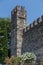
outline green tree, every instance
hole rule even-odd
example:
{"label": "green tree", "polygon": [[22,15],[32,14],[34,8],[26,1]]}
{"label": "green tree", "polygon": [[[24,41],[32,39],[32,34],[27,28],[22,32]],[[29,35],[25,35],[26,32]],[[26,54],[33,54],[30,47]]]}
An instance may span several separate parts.
{"label": "green tree", "polygon": [[10,23],[10,19],[8,18],[0,18],[0,63],[3,63],[4,59],[8,56],[8,43],[9,37],[9,33],[11,29],[10,25],[11,27]]}

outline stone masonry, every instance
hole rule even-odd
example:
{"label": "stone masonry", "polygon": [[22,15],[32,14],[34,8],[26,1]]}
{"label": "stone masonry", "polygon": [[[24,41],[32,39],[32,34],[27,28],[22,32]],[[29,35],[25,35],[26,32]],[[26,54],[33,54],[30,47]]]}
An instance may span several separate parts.
{"label": "stone masonry", "polygon": [[20,9],[20,7],[21,6],[16,6],[14,10],[13,8],[13,11],[11,13],[11,25],[12,29],[11,34],[11,55],[17,55],[17,56],[21,55],[21,49],[23,37],[22,38],[23,34],[23,30],[26,26],[26,12],[25,7],[22,7],[22,5]]}
{"label": "stone masonry", "polygon": [[34,52],[38,58],[36,58],[40,60],[38,61],[43,61],[43,16],[42,16],[36,20],[31,24],[24,29],[23,36],[22,49],[22,51],[21,49],[22,53],[27,52]]}
{"label": "stone masonry", "polygon": [[39,18],[29,25],[27,27],[26,22],[26,12],[25,7],[21,6],[22,7],[18,6],[17,6],[12,10],[11,15],[11,28],[12,26],[11,35],[11,47],[10,45],[11,51],[11,55],[15,55],[18,56],[24,53],[25,52],[32,52],[36,54],[37,58],[39,61],[43,61],[43,16],[39,17]]}

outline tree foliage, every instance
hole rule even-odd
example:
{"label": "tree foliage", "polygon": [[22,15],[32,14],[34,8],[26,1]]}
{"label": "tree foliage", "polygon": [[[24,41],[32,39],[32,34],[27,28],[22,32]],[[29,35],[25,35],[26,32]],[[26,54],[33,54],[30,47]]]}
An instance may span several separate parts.
{"label": "tree foliage", "polygon": [[10,23],[10,19],[8,18],[0,18],[0,63],[4,63],[3,62],[6,56],[7,58],[8,54],[8,46],[7,45],[9,37],[9,33],[11,29],[10,25],[11,27]]}

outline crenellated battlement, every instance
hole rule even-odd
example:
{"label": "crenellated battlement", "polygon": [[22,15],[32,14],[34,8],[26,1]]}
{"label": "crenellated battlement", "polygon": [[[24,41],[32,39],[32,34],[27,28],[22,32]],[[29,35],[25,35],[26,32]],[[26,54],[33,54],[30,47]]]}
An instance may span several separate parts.
{"label": "crenellated battlement", "polygon": [[26,10],[24,6],[21,6],[17,5],[11,12],[11,14],[13,14],[17,12],[18,11],[20,11],[24,13],[26,12]]}
{"label": "crenellated battlement", "polygon": [[43,14],[42,16],[33,21],[33,23],[32,23],[26,27],[23,31],[25,32],[29,30],[37,25],[42,22],[43,22]]}

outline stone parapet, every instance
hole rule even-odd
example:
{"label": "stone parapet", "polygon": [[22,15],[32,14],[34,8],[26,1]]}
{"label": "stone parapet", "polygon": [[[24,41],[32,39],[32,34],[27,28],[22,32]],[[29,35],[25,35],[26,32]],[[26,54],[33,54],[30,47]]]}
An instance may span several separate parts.
{"label": "stone parapet", "polygon": [[13,12],[21,11],[22,12],[26,12],[26,10],[24,6],[21,6],[21,8],[18,4],[11,12],[13,14],[15,13]]}
{"label": "stone parapet", "polygon": [[24,33],[31,29],[32,28],[36,26],[40,23],[43,22],[43,14],[41,17],[37,18],[38,19],[32,22],[34,23],[32,23],[25,28],[24,27],[24,31],[23,29]]}

